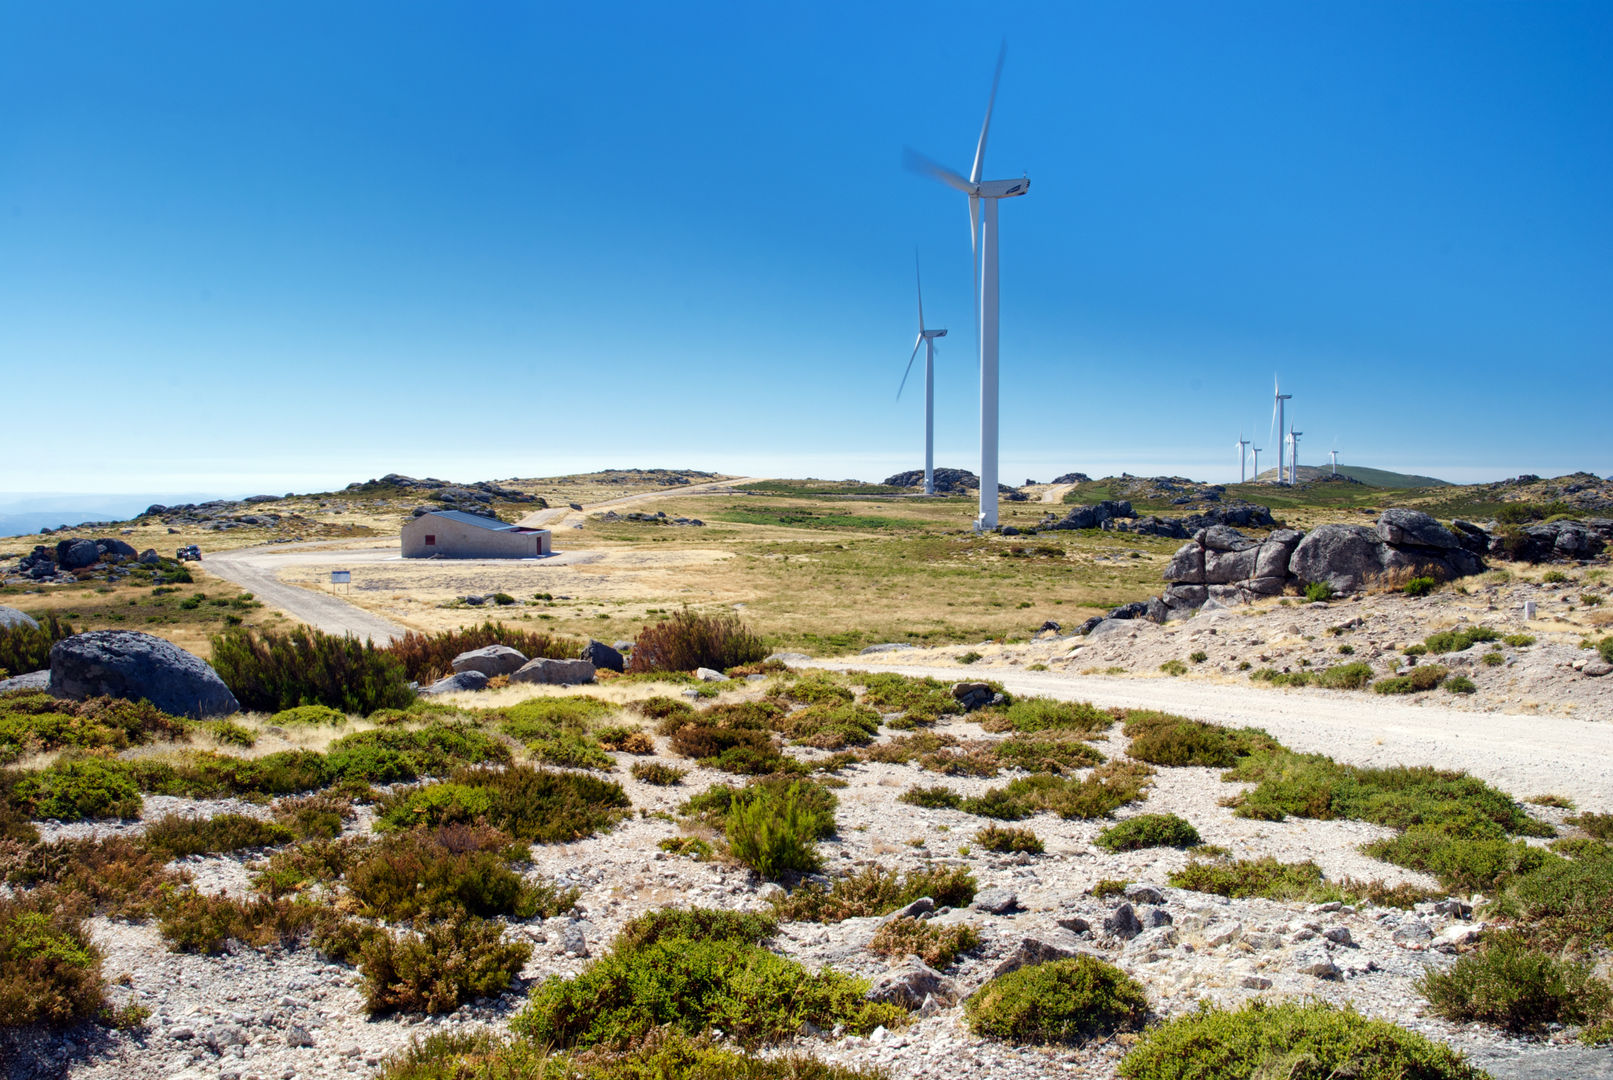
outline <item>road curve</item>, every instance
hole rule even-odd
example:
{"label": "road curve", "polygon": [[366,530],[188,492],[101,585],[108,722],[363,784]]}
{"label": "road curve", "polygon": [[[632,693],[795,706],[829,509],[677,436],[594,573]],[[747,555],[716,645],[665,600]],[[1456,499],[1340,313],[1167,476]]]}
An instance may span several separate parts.
{"label": "road curve", "polygon": [[1075,484],[1056,484],[1050,486],[1041,493],[1040,502],[1045,503],[1061,503],[1065,495],[1074,489]]}
{"label": "road curve", "polygon": [[[586,505],[581,512],[588,513],[652,499],[709,493],[765,479],[761,477],[739,477],[731,479],[631,494]],[[576,512],[567,505],[534,511],[523,518],[517,523],[524,527],[553,529],[562,524],[568,515]]]}
{"label": "road curve", "polygon": [[1323,753],[1340,761],[1365,766],[1424,765],[1461,770],[1492,783],[1517,798],[1553,793],[1573,797],[1580,808],[1613,813],[1613,724],[1557,716],[1467,712],[1431,705],[1415,705],[1347,691],[1242,687],[1167,678],[1127,679],[990,669],[976,674],[949,667],[860,664],[854,660],[812,660],[812,665],[842,670],[860,668],[950,680],[985,678],[999,681],[1012,693],[1087,700],[1101,706],[1154,708],[1224,725],[1260,727],[1296,751]]}
{"label": "road curve", "polygon": [[377,561],[377,557],[389,559],[399,557],[396,549],[353,552],[326,548],[314,543],[268,545],[206,553],[201,569],[253,593],[258,600],[326,633],[372,639],[377,644],[386,644],[407,632],[407,628],[357,607],[338,594],[320,592],[281,582],[275,576],[275,568],[300,555],[317,555],[321,561]]}

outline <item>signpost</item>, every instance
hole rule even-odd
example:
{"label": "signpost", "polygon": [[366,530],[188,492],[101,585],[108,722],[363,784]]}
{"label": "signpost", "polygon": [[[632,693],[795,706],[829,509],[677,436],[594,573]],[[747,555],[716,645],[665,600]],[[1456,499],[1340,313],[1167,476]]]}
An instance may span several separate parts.
{"label": "signpost", "polygon": [[351,591],[351,570],[333,570],[330,575],[332,590],[334,592],[334,587],[338,584],[343,584],[348,586],[348,591]]}

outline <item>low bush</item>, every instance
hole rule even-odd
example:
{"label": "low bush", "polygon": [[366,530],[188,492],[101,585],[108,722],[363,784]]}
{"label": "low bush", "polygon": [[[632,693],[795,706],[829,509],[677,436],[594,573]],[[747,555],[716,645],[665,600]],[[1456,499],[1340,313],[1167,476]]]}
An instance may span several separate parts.
{"label": "low bush", "polygon": [[829,888],[812,882],[772,901],[779,918],[787,921],[838,922],[850,918],[887,915],[923,897],[930,897],[938,907],[964,908],[973,901],[978,886],[967,867],[938,868],[911,872],[905,876],[878,866],[870,866],[851,874],[837,877]]}
{"label": "low bush", "polygon": [[1413,668],[1407,675],[1385,678],[1372,683],[1372,691],[1382,694],[1406,694],[1430,691],[1439,686],[1449,674],[1447,667],[1437,665],[1427,665]]}
{"label": "low bush", "polygon": [[630,770],[631,775],[641,782],[657,786],[671,786],[680,784],[688,771],[659,762],[635,762]]}
{"label": "low bush", "polygon": [[48,668],[50,648],[57,642],[75,634],[71,625],[54,614],[46,614],[37,620],[36,627],[25,624],[0,628],[0,678],[28,673]]}
{"label": "low bush", "polygon": [[1121,806],[1142,798],[1153,771],[1148,765],[1130,761],[1113,761],[1092,770],[1080,780],[1045,774],[1038,774],[1013,780],[1003,787],[988,790],[983,796],[963,800],[960,808],[968,812],[1004,820],[1019,820],[1041,812],[1055,813],[1067,820],[1102,818]]}
{"label": "low bush", "polygon": [[143,835],[144,844],[169,859],[212,853],[224,853],[283,844],[295,839],[293,832],[284,825],[237,813],[224,813],[208,818],[194,818],[171,814],[148,824]]}
{"label": "low bush", "polygon": [[1156,1026],[1143,1034],[1120,1064],[1119,1073],[1123,1080],[1239,1080],[1256,1077],[1283,1077],[1289,1080],[1321,1080],[1347,1077],[1351,1080],[1486,1080],[1487,1074],[1469,1064],[1452,1048],[1385,1021],[1365,1019],[1353,1010],[1320,1001],[1271,1003],[1254,999],[1235,1011],[1201,1004],[1198,1010]]}
{"label": "low bush", "polygon": [[380,784],[412,781],[429,776],[443,776],[456,767],[487,764],[505,764],[512,758],[505,744],[469,725],[434,723],[416,730],[381,729],[359,732],[344,736],[331,743],[325,754],[325,763],[331,779]]}
{"label": "low bush", "polygon": [[1041,698],[1016,699],[1002,707],[982,711],[978,719],[986,730],[995,732],[1014,731],[1029,733],[1053,731],[1094,735],[1108,730],[1115,722],[1114,714],[1085,702],[1072,702]]}
{"label": "low bush", "polygon": [[814,839],[826,839],[834,834],[837,799],[825,786],[789,776],[768,776],[756,779],[744,787],[716,784],[693,796],[680,808],[680,812],[719,829],[726,830],[732,812],[736,805],[757,801],[766,801],[776,805],[786,794],[792,792],[800,807],[810,815]]}
{"label": "low bush", "polygon": [[537,916],[552,917],[570,909],[579,896],[578,890],[560,890],[546,882],[525,879],[510,868],[510,862],[528,854],[510,836],[487,826],[458,824],[432,828],[418,828],[386,836],[351,862],[346,869],[346,886],[353,897],[364,906],[364,914],[395,921],[417,917],[442,918],[462,913],[482,917],[507,915],[525,919]]}
{"label": "low bush", "polygon": [[743,935],[700,938],[658,936],[644,945],[617,945],[573,979],[551,977],[532,990],[526,1009],[513,1020],[512,1029],[539,1044],[555,1047],[627,1048],[661,1026],[691,1036],[716,1027],[741,1044],[751,1046],[795,1036],[808,1022],[824,1029],[841,1025],[850,1034],[866,1034],[881,1025],[895,1027],[906,1017],[900,1007],[866,1001],[867,983],[825,968],[814,973],[749,941]]}
{"label": "low bush", "polygon": [[166,869],[167,855],[155,852],[139,839],[121,834],[98,839],[76,838],[21,846],[0,860],[0,879],[15,887],[47,888],[61,897],[74,897],[88,904],[93,913],[133,919],[147,918],[162,888],[183,885],[188,879],[187,875]]}
{"label": "low bush", "polygon": [[1132,740],[1127,752],[1134,759],[1156,765],[1175,767],[1190,766],[1228,768],[1252,753],[1276,748],[1280,745],[1262,731],[1252,728],[1232,729],[1204,722],[1149,710],[1132,710],[1128,715],[1122,732]]}
{"label": "low bush", "polygon": [[80,702],[58,699],[44,692],[14,692],[0,696],[0,765],[15,762],[24,755],[66,748],[119,750],[158,739],[184,739],[187,722],[162,712],[145,701],[133,702],[103,696]]}
{"label": "low bush", "polygon": [[[1031,772],[1043,771],[1056,772],[1086,768],[1101,764],[1107,760],[1103,754],[1077,737],[1054,731],[1046,735],[1016,734],[982,749],[981,757],[988,754],[1005,767],[1012,767]],[[988,775],[995,775],[995,769]]]}
{"label": "low bush", "polygon": [[975,842],[985,850],[1000,853],[1024,852],[1031,854],[1042,854],[1045,849],[1043,843],[1033,831],[1021,828],[1008,828],[992,825],[979,830],[975,835]]}
{"label": "low bush", "polygon": [[1412,825],[1397,836],[1363,844],[1361,850],[1370,856],[1433,875],[1449,890],[1466,893],[1475,891],[1492,892],[1513,879],[1539,869],[1553,856],[1520,840],[1508,840],[1498,828],[1457,819],[1451,822]]}
{"label": "low bush", "polygon": [[643,627],[635,639],[628,667],[630,673],[691,671],[702,666],[720,670],[760,661],[768,650],[761,639],[734,614],[700,615],[686,608],[657,623]]}
{"label": "low bush", "polygon": [[1602,639],[1597,645],[1597,651],[1603,661],[1609,663],[1613,663],[1613,635]]}
{"label": "low bush", "polygon": [[913,787],[898,798],[899,802],[930,809],[959,809],[962,802],[962,797],[950,789],[943,786],[932,786],[928,787]]}
{"label": "low bush", "polygon": [[[656,696],[629,703],[627,708],[649,719],[662,721],[674,718],[681,721],[693,719],[696,713],[692,705],[685,701],[664,696]],[[670,730],[675,730],[678,725],[674,724]]]}
{"label": "low bush", "polygon": [[975,1035],[1015,1042],[1044,1043],[1080,1043],[1119,1032],[1140,1030],[1150,1010],[1144,989],[1118,968],[1087,955],[1023,967],[990,980],[967,1000],[964,1010],[971,1030]]}
{"label": "low bush", "polygon": [[1501,640],[1502,636],[1499,631],[1483,626],[1475,626],[1436,633],[1426,638],[1424,644],[1430,653],[1441,654],[1464,651],[1477,643]]}
{"label": "low bush", "polygon": [[131,769],[123,761],[88,756],[59,759],[45,769],[20,773],[11,781],[8,801],[25,817],[41,820],[77,821],[86,819],[139,818],[142,804],[139,786]]}
{"label": "low bush", "polygon": [[910,724],[932,724],[942,716],[962,714],[965,708],[951,695],[949,683],[929,677],[916,678],[892,673],[858,674],[857,679],[864,687],[862,703],[882,712],[901,710],[903,720]]}
{"label": "low bush", "polygon": [[1401,591],[1408,597],[1422,597],[1428,595],[1436,589],[1440,583],[1436,578],[1428,576],[1418,576],[1410,579],[1402,586]]}
{"label": "low bush", "polygon": [[1275,900],[1300,900],[1309,895],[1322,881],[1322,872],[1314,862],[1284,863],[1269,856],[1254,860],[1203,862],[1191,859],[1184,869],[1169,873],[1168,882],[1174,887],[1240,899],[1258,897]]}
{"label": "low bush", "polygon": [[1468,676],[1457,675],[1447,678],[1443,684],[1443,689],[1450,693],[1466,695],[1476,693],[1477,685]]}
{"label": "low bush", "polygon": [[1579,828],[1591,837],[1599,840],[1613,841],[1613,813],[1584,812],[1566,819],[1566,824]]}
{"label": "low bush", "polygon": [[835,702],[813,705],[788,715],[780,723],[780,729],[797,743],[822,749],[841,749],[851,746],[866,746],[877,736],[880,723],[879,713],[865,706]]}
{"label": "low bush", "polygon": [[285,727],[310,726],[342,726],[349,720],[345,713],[324,705],[313,704],[284,709],[270,716],[267,722],[271,725]]}
{"label": "low bush", "polygon": [[550,771],[517,765],[498,770],[459,769],[446,781],[390,793],[378,802],[378,821],[386,828],[406,828],[416,825],[471,824],[481,820],[517,838],[542,843],[561,843],[582,839],[612,827],[632,805],[619,784],[578,773]]}
{"label": "low bush", "polygon": [[1100,900],[1124,894],[1126,888],[1131,882],[1125,879],[1106,879],[1099,879],[1089,891],[1091,896]]}
{"label": "low bush", "polygon": [[671,747],[675,753],[698,760],[702,765],[741,775],[762,775],[790,769],[795,763],[781,753],[768,732],[749,727],[722,726],[700,721],[684,723],[671,732]]}
{"label": "low bush", "polygon": [[709,861],[716,853],[711,844],[701,838],[686,836],[663,838],[657,845],[660,850],[677,855],[685,855],[697,861]]}
{"label": "low bush", "polygon": [[287,828],[299,839],[332,839],[340,835],[346,823],[355,817],[352,800],[332,793],[324,792],[307,796],[281,799],[273,810],[275,820]]}
{"label": "low bush", "polygon": [[1187,665],[1178,659],[1172,659],[1164,662],[1159,665],[1159,670],[1165,674],[1174,677],[1178,677],[1184,675],[1187,670]]}
{"label": "low bush", "polygon": [[528,658],[571,659],[577,657],[586,642],[581,639],[546,634],[488,621],[478,626],[445,631],[433,634],[410,631],[386,646],[384,651],[402,664],[409,680],[425,684],[452,674],[452,660],[462,653],[496,644],[515,648]]}
{"label": "low bush", "polygon": [[83,923],[83,914],[67,896],[45,889],[14,897],[0,896],[0,1030],[36,1025],[66,1026],[94,1016],[104,1009],[101,957]]}
{"label": "low bush", "polygon": [[233,627],[211,638],[211,664],[245,709],[272,713],[302,705],[321,704],[346,713],[368,714],[380,708],[406,708],[415,698],[403,663],[389,652],[351,636],[339,637],[301,626],[284,633]]}
{"label": "low bush", "polygon": [[1498,651],[1491,651],[1481,655],[1481,662],[1486,666],[1502,666],[1505,662],[1504,654]]}
{"label": "low bush", "polygon": [[1200,844],[1201,839],[1197,831],[1189,822],[1174,814],[1144,814],[1126,819],[1102,831],[1093,841],[1097,845],[1113,853],[1157,847],[1191,848]]}
{"label": "low bush", "polygon": [[931,967],[946,967],[961,954],[977,947],[980,943],[979,935],[972,926],[958,924],[941,924],[904,916],[882,923],[868,944],[869,951],[892,959],[915,954]]}
{"label": "low bush", "polygon": [[232,940],[254,948],[292,945],[308,937],[328,909],[298,898],[236,900],[224,895],[211,896],[187,888],[169,892],[158,905],[158,929],[174,951],[213,954],[221,953]]}
{"label": "low bush", "polygon": [[814,846],[821,826],[821,812],[811,786],[798,783],[783,787],[756,784],[736,794],[727,813],[726,837],[731,855],[765,878],[774,880],[787,872],[809,872],[822,866]]}
{"label": "low bush", "polygon": [[360,948],[360,971],[364,980],[365,1009],[372,1015],[396,1012],[439,1014],[451,1012],[467,1001],[504,992],[532,954],[530,944],[503,941],[500,925],[467,915],[457,920],[427,926],[421,933],[406,933],[398,938],[386,933],[372,935]]}
{"label": "low bush", "polygon": [[1324,602],[1333,598],[1336,593],[1329,582],[1313,582],[1306,585],[1304,596],[1307,602]]}
{"label": "low bush", "polygon": [[615,951],[629,951],[646,947],[664,939],[680,939],[694,941],[720,940],[750,944],[759,944],[775,936],[778,929],[777,921],[769,915],[712,908],[662,908],[639,916],[625,924],[611,945]]}
{"label": "low bush", "polygon": [[1313,680],[1315,684],[1326,688],[1355,690],[1364,688],[1371,680],[1373,671],[1370,665],[1364,662],[1357,661],[1328,667],[1315,673]]}
{"label": "low bush", "polygon": [[962,665],[971,665],[983,659],[983,654],[971,649],[960,654],[955,658],[958,663]]}
{"label": "low bush", "polygon": [[1515,648],[1523,648],[1531,646],[1536,643],[1536,639],[1533,635],[1522,633],[1506,634],[1502,639],[1503,643],[1508,646]]}
{"label": "low bush", "polygon": [[1601,1018],[1613,1000],[1613,989],[1593,976],[1589,965],[1556,957],[1531,944],[1526,934],[1506,929],[1487,938],[1478,950],[1465,954],[1446,970],[1427,968],[1415,984],[1437,1015],[1458,1023],[1479,1021],[1516,1033],[1537,1033],[1554,1024],[1582,1024]]}
{"label": "low bush", "polygon": [[846,677],[834,672],[822,671],[806,671],[789,680],[783,692],[787,698],[804,705],[822,705],[851,704],[857,697],[846,683]]}
{"label": "low bush", "polygon": [[1594,847],[1582,846],[1572,859],[1545,855],[1533,868],[1510,876],[1505,890],[1497,897],[1496,913],[1528,926],[1536,944],[1585,950],[1613,945],[1613,847],[1601,845]]}
{"label": "low bush", "polygon": [[651,755],[655,754],[655,745],[652,739],[640,729],[626,725],[609,725],[595,730],[594,736],[601,748],[607,751],[632,754],[638,756]]}

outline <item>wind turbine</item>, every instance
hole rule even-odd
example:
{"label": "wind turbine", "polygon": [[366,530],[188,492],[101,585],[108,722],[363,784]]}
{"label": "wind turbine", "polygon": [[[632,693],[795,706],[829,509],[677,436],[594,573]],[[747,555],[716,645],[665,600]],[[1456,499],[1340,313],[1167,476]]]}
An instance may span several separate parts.
{"label": "wind turbine", "polygon": [[1242,436],[1240,430],[1240,437],[1236,444],[1238,446],[1240,455],[1240,483],[1244,483],[1248,480],[1245,470],[1247,463],[1247,455],[1244,449],[1246,447],[1252,445],[1252,440],[1245,440]]}
{"label": "wind turbine", "polygon": [[915,345],[898,391],[897,400],[899,400],[921,345],[926,348],[925,387],[925,476],[924,491],[926,495],[935,495],[933,459],[933,382],[934,340],[947,334],[947,329],[926,329],[923,315],[921,281],[919,275],[918,256],[915,250],[915,274],[918,297],[918,334]]}
{"label": "wind turbine", "polygon": [[1280,391],[1280,387],[1274,376],[1274,409],[1273,418],[1278,441],[1277,445],[1279,457],[1277,472],[1277,482],[1282,485],[1284,473],[1283,446],[1284,416],[1284,402],[1292,398],[1291,394],[1284,395]]}
{"label": "wind turbine", "polygon": [[1259,473],[1258,464],[1258,456],[1262,448],[1254,447],[1251,441],[1251,448],[1253,455],[1253,464],[1256,482],[1258,482]]}
{"label": "wind turbine", "polygon": [[1290,428],[1289,437],[1289,449],[1290,453],[1289,470],[1289,482],[1290,486],[1297,484],[1297,451],[1299,440],[1303,433]]}
{"label": "wind turbine", "polygon": [[1337,475],[1337,460],[1339,452],[1336,448],[1329,451],[1330,455],[1332,468],[1332,475]]}
{"label": "wind turbine", "polygon": [[998,525],[998,392],[999,298],[997,201],[1027,194],[1029,179],[987,181],[982,179],[987,138],[1006,51],[1006,42],[999,53],[986,113],[968,178],[910,149],[906,152],[909,167],[928,174],[968,196],[978,318],[981,391],[980,397],[981,461],[977,530],[990,530]]}

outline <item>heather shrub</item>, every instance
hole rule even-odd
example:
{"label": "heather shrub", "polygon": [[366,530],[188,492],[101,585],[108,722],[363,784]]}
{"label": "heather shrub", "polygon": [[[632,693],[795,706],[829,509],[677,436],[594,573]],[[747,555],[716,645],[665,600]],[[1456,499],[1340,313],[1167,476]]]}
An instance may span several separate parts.
{"label": "heather shrub", "polygon": [[1174,887],[1240,899],[1258,897],[1275,900],[1300,900],[1309,895],[1322,881],[1322,872],[1314,862],[1284,863],[1268,856],[1255,860],[1204,862],[1192,859],[1184,869],[1170,873],[1167,880]]}
{"label": "heather shrub", "polygon": [[1091,736],[1107,730],[1115,721],[1115,715],[1085,702],[1072,702],[1041,698],[1025,698],[1012,701],[1005,706],[981,711],[979,720],[987,731],[1043,732],[1054,730]]}
{"label": "heather shrub", "polygon": [[1150,710],[1132,710],[1127,715],[1123,733],[1132,740],[1127,753],[1134,759],[1152,764],[1172,767],[1191,766],[1228,768],[1250,754],[1278,747],[1277,743],[1262,731],[1252,728],[1233,729]]}
{"label": "heather shrub", "polygon": [[0,628],[0,678],[19,675],[48,668],[50,648],[57,642],[75,634],[71,625],[54,614],[47,614],[37,619],[37,627],[22,625]]}
{"label": "heather shrub", "polygon": [[878,732],[880,721],[879,714],[870,708],[853,704],[832,702],[812,705],[788,715],[780,723],[780,729],[797,743],[822,749],[842,749],[849,746],[863,746],[873,741]]}
{"label": "heather shrub", "polygon": [[1122,1031],[1140,1030],[1150,1010],[1144,989],[1118,968],[1088,955],[1023,967],[990,980],[966,1001],[965,1012],[971,1031],[978,1036],[1025,1043],[1080,1043]]}
{"label": "heather shrub", "polygon": [[631,775],[639,781],[657,786],[671,786],[680,784],[688,771],[659,762],[636,762],[630,769]]}
{"label": "heather shrub", "polygon": [[868,949],[878,955],[893,959],[915,954],[931,967],[946,967],[961,954],[979,946],[979,933],[969,925],[943,924],[903,916],[883,923],[869,942]]}
{"label": "heather shrub", "polygon": [[1024,852],[1031,854],[1041,854],[1045,850],[1042,842],[1032,830],[1020,828],[1006,828],[992,824],[980,830],[975,834],[974,841],[984,850],[1000,853]]}
{"label": "heather shrub", "polygon": [[930,897],[938,907],[964,908],[973,901],[978,886],[967,866],[941,867],[902,874],[877,866],[869,866],[859,871],[837,877],[829,887],[814,883],[802,885],[790,894],[772,900],[779,919],[789,921],[838,922],[849,918],[887,915],[923,897]]}
{"label": "heather shrub", "polygon": [[446,781],[390,793],[378,802],[378,820],[384,828],[406,828],[417,825],[471,824],[481,820],[520,839],[543,843],[561,843],[577,840],[611,828],[632,805],[619,784],[583,774],[538,769],[520,765],[499,769],[459,769]]}
{"label": "heather shrub", "polygon": [[1202,843],[1197,830],[1188,822],[1175,814],[1142,814],[1127,819],[1107,828],[1095,838],[1094,843],[1111,852],[1131,851],[1154,847],[1190,848]]}
{"label": "heather shrub", "polygon": [[821,824],[820,801],[809,786],[797,783],[784,787],[773,785],[754,785],[735,794],[727,814],[726,837],[731,855],[765,878],[774,879],[789,871],[814,871],[822,864],[814,848]]}
{"label": "heather shrub", "polygon": [[1422,665],[1414,668],[1406,675],[1380,679],[1372,684],[1373,691],[1382,694],[1405,694],[1425,692],[1432,690],[1439,686],[1450,673],[1446,667],[1438,665]]}
{"label": "heather shrub", "polygon": [[1426,969],[1415,985],[1437,1015],[1458,1023],[1481,1021],[1517,1033],[1540,1032],[1552,1024],[1583,1024],[1600,1018],[1613,1000],[1613,989],[1593,976],[1590,965],[1554,956],[1531,944],[1528,935],[1513,929],[1490,935],[1476,951],[1464,954],[1448,970]]}
{"label": "heather shrub", "polygon": [[12,763],[24,755],[65,748],[118,750],[164,738],[184,738],[186,727],[185,720],[165,714],[145,701],[133,702],[104,696],[79,702],[55,698],[47,693],[23,691],[0,695],[0,764]]}
{"label": "heather shrub", "polygon": [[864,673],[855,676],[864,688],[862,703],[882,712],[902,710],[904,720],[910,724],[931,724],[944,715],[963,714],[964,708],[950,693],[950,684],[934,678],[916,678],[893,673]]}
{"label": "heather shrub", "polygon": [[396,1012],[439,1014],[451,1012],[467,1001],[504,992],[532,954],[530,944],[503,941],[501,926],[470,915],[453,921],[429,925],[418,933],[405,933],[397,937],[384,933],[370,936],[360,947],[360,971],[364,979],[365,1009],[372,1015]]}
{"label": "heather shrub", "polygon": [[212,853],[223,853],[282,844],[295,839],[292,831],[283,825],[236,813],[224,813],[208,818],[195,818],[169,814],[147,825],[143,838],[145,845],[169,859]]}
{"label": "heather shrub", "polygon": [[15,897],[0,896],[0,1030],[36,1025],[66,1026],[97,1015],[104,1009],[101,956],[70,899],[47,889]]}
{"label": "heather shrub", "polygon": [[631,673],[691,671],[699,667],[713,668],[720,671],[761,660],[767,651],[761,639],[732,613],[706,616],[684,609],[657,623],[642,628],[635,640],[628,668]]}
{"label": "heather shrub", "polygon": [[211,896],[186,888],[169,892],[158,905],[158,929],[174,951],[219,954],[233,940],[254,948],[293,945],[307,938],[327,909],[299,898],[261,898],[238,900],[223,895]]}
{"label": "heather shrub", "polygon": [[[189,876],[164,868],[168,857],[151,849],[140,839],[121,834],[97,839],[72,838],[17,847],[0,860],[0,878],[15,888],[49,888],[59,897],[72,897],[87,904],[94,913],[139,920],[148,916],[163,888],[184,884]],[[0,844],[0,854],[4,854],[6,845]]]}
{"label": "heather shrub", "polygon": [[212,666],[246,710],[274,713],[302,705],[324,705],[345,713],[368,714],[380,708],[405,708],[415,699],[403,664],[389,652],[351,636],[339,637],[301,626],[284,633],[233,627],[212,638]]}
{"label": "heather shrub", "polygon": [[577,657],[585,644],[583,640],[522,629],[488,621],[481,625],[435,633],[407,632],[383,650],[402,664],[408,679],[425,684],[452,674],[452,660],[462,653],[496,644],[516,649],[528,658],[571,659]]}
{"label": "heather shrub", "polygon": [[270,716],[267,722],[271,725],[285,727],[308,726],[340,726],[346,723],[348,718],[346,714],[324,705],[313,704],[284,709]]}
{"label": "heather shrub", "polygon": [[139,787],[130,768],[119,760],[85,756],[60,759],[45,769],[17,774],[10,782],[9,800],[25,817],[42,820],[78,821],[86,819],[139,818],[142,803]]}
{"label": "heather shrub", "polygon": [[559,890],[546,882],[530,882],[509,868],[512,861],[524,859],[528,853],[503,832],[484,826],[458,824],[431,828],[418,828],[385,836],[348,865],[345,876],[349,891],[370,916],[397,921],[421,916],[439,918],[462,914],[486,917],[505,915],[526,919],[536,916],[552,917],[570,909],[579,895],[576,890]]}

